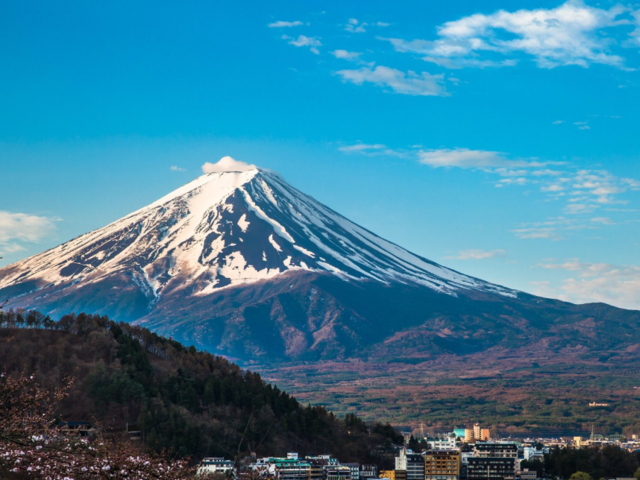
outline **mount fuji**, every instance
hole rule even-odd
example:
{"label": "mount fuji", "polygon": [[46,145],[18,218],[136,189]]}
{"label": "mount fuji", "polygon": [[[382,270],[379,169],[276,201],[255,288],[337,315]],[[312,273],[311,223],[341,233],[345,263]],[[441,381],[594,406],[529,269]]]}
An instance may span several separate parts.
{"label": "mount fuji", "polygon": [[[0,297],[10,298],[8,307],[36,308],[53,316],[82,311],[108,315],[117,320],[139,323],[161,333],[243,362],[396,357],[448,353],[471,353],[498,347],[513,349],[545,340],[544,349],[573,348],[577,344],[595,348],[616,348],[622,344],[640,343],[640,314],[603,305],[576,305],[536,297],[465,275],[412,253],[359,226],[286,183],[280,175],[225,157],[216,164],[207,164],[209,172],[124,218],[42,253],[0,269]],[[626,324],[624,339],[617,336],[612,325]]]}

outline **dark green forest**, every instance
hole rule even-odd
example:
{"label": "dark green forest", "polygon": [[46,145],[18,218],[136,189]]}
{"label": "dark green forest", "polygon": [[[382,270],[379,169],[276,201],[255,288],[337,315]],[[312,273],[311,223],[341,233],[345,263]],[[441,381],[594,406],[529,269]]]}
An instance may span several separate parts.
{"label": "dark green forest", "polygon": [[584,472],[590,475],[592,479],[597,479],[617,477],[630,477],[637,474],[640,479],[640,453],[627,451],[612,445],[606,445],[602,447],[595,446],[584,448],[553,448],[549,454],[544,454],[544,460],[523,461],[521,467],[536,471],[540,477],[555,478],[563,478],[567,479],[577,472]]}
{"label": "dark green forest", "polygon": [[32,374],[44,385],[57,386],[69,375],[75,378],[70,395],[61,405],[58,416],[65,421],[87,421],[98,426],[103,434],[127,438],[127,429],[141,432],[135,440],[156,453],[163,450],[175,456],[198,459],[204,456],[221,456],[237,460],[252,452],[258,455],[282,455],[295,450],[301,454],[332,453],[344,461],[388,463],[378,456],[382,450],[378,446],[403,441],[390,425],[366,424],[352,413],[340,419],[323,407],[301,405],[295,398],[262,380],[259,374],[244,370],[222,357],[202,352],[151,332],[143,327],[115,322],[104,316],[83,314],[69,314],[56,321],[36,311],[0,311],[0,369],[9,375]]}

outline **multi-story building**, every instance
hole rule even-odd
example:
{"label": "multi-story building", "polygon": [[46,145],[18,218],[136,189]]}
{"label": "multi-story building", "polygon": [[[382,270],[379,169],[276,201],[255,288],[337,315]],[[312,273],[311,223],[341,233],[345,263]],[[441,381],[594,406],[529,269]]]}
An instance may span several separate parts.
{"label": "multi-story building", "polygon": [[356,463],[342,463],[343,466],[348,467],[351,473],[351,476],[352,480],[360,480],[360,465]]}
{"label": "multi-story building", "polygon": [[428,445],[431,450],[452,450],[456,448],[456,438],[454,434],[450,434],[450,435],[438,437],[439,438],[432,438],[427,440]]}
{"label": "multi-story building", "polygon": [[489,457],[512,458],[518,458],[518,446],[516,443],[504,442],[485,442],[481,443],[476,443],[473,448],[473,457]]}
{"label": "multi-story building", "polygon": [[306,456],[304,460],[312,460],[325,461],[327,466],[328,465],[338,465],[339,463],[338,459],[332,457],[328,454],[323,455]]}
{"label": "multi-story building", "polygon": [[329,465],[324,468],[324,480],[352,480],[350,467],[339,465]]}
{"label": "multi-story building", "polygon": [[361,480],[365,480],[376,479],[378,476],[378,469],[376,465],[372,465],[363,464],[361,467],[360,472],[360,476]]}
{"label": "multi-story building", "polygon": [[520,472],[519,476],[520,480],[537,480],[537,472],[534,470],[532,471],[528,469],[525,469]]}
{"label": "multi-story building", "polygon": [[274,476],[281,480],[309,480],[311,477],[311,466],[309,462],[295,458],[270,458],[258,460],[255,470],[264,472],[270,476]]}
{"label": "multi-story building", "polygon": [[310,480],[324,480],[324,468],[329,465],[327,460],[321,459],[311,458],[307,457],[306,460],[310,466]]}
{"label": "multi-story building", "polygon": [[539,450],[534,446],[527,446],[523,447],[523,458],[526,460],[540,459],[541,461],[544,457],[545,450]]}
{"label": "multi-story building", "polygon": [[208,457],[203,459],[197,468],[197,474],[201,475],[219,473],[226,474],[234,471],[234,462],[220,457]]}
{"label": "multi-story building", "polygon": [[394,479],[395,480],[407,480],[407,474],[406,470],[395,470]]}
{"label": "multi-story building", "polygon": [[456,450],[434,450],[425,452],[424,456],[425,472],[425,480],[459,480],[460,476],[461,459],[460,452]]}
{"label": "multi-story building", "polygon": [[507,480],[514,479],[519,466],[518,457],[518,445],[514,443],[502,442],[478,442],[474,445],[470,456],[466,457],[466,465],[464,469],[468,480]]}
{"label": "multi-story building", "polygon": [[467,480],[514,480],[516,471],[516,459],[504,457],[471,457],[467,458],[466,475]]}
{"label": "multi-story building", "polygon": [[406,480],[424,480],[424,457],[420,454],[413,453],[405,447],[401,450],[399,455],[395,460],[396,471],[406,471]]}

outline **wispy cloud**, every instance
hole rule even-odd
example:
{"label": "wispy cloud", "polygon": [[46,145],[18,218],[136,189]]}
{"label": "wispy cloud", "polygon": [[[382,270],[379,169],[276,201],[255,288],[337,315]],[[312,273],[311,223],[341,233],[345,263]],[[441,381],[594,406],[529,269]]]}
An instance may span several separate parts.
{"label": "wispy cloud", "polygon": [[547,219],[548,220],[537,222],[529,222],[521,224],[518,228],[512,230],[516,237],[522,239],[535,239],[560,240],[564,239],[567,234],[572,231],[576,231],[588,229],[594,229],[599,227],[585,222],[578,218],[560,216]]}
{"label": "wispy cloud", "polygon": [[514,166],[521,166],[520,162],[510,162],[505,158],[501,152],[480,150],[472,150],[464,148],[456,148],[452,149],[437,149],[420,151],[418,155],[420,163],[436,167],[480,168],[505,166],[514,163]]}
{"label": "wispy cloud", "polygon": [[383,144],[367,144],[360,143],[352,145],[344,146],[339,147],[338,150],[349,153],[376,150],[386,149],[386,146]]}
{"label": "wispy cloud", "polygon": [[389,148],[383,144],[375,144],[358,143],[351,145],[346,145],[338,147],[338,150],[347,154],[356,154],[370,156],[383,156],[406,157],[410,156],[412,152],[405,150],[397,150]]}
{"label": "wispy cloud", "polygon": [[379,22],[381,21],[371,23],[358,21],[356,18],[350,18],[344,28],[344,30],[353,33],[365,33],[368,27],[387,27],[391,25],[386,22]]}
{"label": "wispy cloud", "polygon": [[298,47],[309,47],[311,52],[317,55],[320,53],[318,49],[322,44],[319,37],[308,37],[304,35],[300,35],[296,38],[291,37],[284,34],[281,38],[285,40],[289,40],[288,44]]}
{"label": "wispy cloud", "polygon": [[[619,197],[629,190],[640,191],[640,181],[633,179],[616,176],[605,170],[576,169],[573,165],[563,162],[542,161],[538,159],[511,159],[504,153],[496,151],[456,148],[448,149],[421,150],[417,152],[418,161],[435,168],[443,167],[479,170],[502,177],[496,181],[496,187],[535,185],[552,199],[565,198],[567,203],[564,207],[564,213],[574,215],[591,213],[607,205],[626,204],[627,200]],[[542,168],[552,165],[556,168]],[[543,238],[538,236],[525,238]]]}
{"label": "wispy cloud", "polygon": [[356,19],[354,18],[350,18],[345,26],[345,30],[349,32],[356,33],[362,33],[366,32],[366,28],[369,24],[365,22],[360,22]]}
{"label": "wispy cloud", "polygon": [[[562,213],[571,216],[583,216],[601,210],[613,211],[613,206],[627,204],[628,200],[623,196],[629,191],[640,191],[640,180],[617,176],[605,170],[578,169],[570,162],[562,162],[542,160],[534,157],[526,158],[510,158],[507,153],[491,150],[476,150],[465,148],[424,149],[423,145],[414,145],[405,149],[390,148],[382,144],[357,144],[338,148],[345,153],[354,152],[371,155],[391,155],[404,158],[414,159],[420,163],[436,168],[476,170],[496,177],[495,186],[501,188],[530,186],[534,188],[546,196],[548,201],[562,201]],[[564,237],[558,231],[557,227],[551,228],[547,225],[525,226],[514,231],[519,238],[547,238],[557,240]],[[611,225],[616,223],[594,221],[584,224],[582,228]],[[574,224],[571,229],[578,229]],[[531,193],[531,187],[526,192]]]}
{"label": "wispy cloud", "polygon": [[570,0],[558,7],[550,9],[519,10],[512,12],[501,10],[489,15],[476,14],[442,24],[437,30],[439,36],[433,40],[405,40],[396,38],[384,39],[392,43],[397,51],[419,54],[425,60],[449,68],[472,67],[495,67],[515,65],[522,54],[534,59],[538,66],[544,68],[572,65],[585,67],[595,63],[623,67],[623,58],[608,51],[611,41],[603,30],[623,24],[621,16],[628,10],[618,5],[608,9],[587,6],[580,0]]}
{"label": "wispy cloud", "polygon": [[187,170],[183,168],[175,165],[174,165],[170,167],[170,169],[171,171],[184,172]]}
{"label": "wispy cloud", "polygon": [[13,253],[26,250],[22,243],[37,243],[53,233],[56,227],[55,222],[61,219],[21,213],[17,213],[5,211],[0,211],[0,253]]}
{"label": "wispy cloud", "polygon": [[505,256],[506,254],[505,250],[499,249],[490,251],[486,251],[478,249],[471,249],[469,250],[464,250],[460,251],[457,255],[445,257],[446,259],[467,260],[482,260]]}
{"label": "wispy cloud", "polygon": [[426,72],[418,74],[412,71],[405,72],[384,66],[376,66],[375,68],[371,67],[364,67],[359,69],[349,70],[341,70],[336,72],[344,81],[359,85],[370,83],[380,87],[385,88],[394,93],[417,96],[446,96],[447,94],[443,86],[443,75],[432,75]]}
{"label": "wispy cloud", "polygon": [[361,52],[352,52],[345,50],[338,49],[331,52],[330,53],[337,58],[346,60],[351,61],[357,60],[362,55]]}
{"label": "wispy cloud", "polygon": [[257,168],[255,165],[237,160],[229,156],[222,157],[217,163],[205,162],[202,166],[202,170],[204,174],[229,172],[242,172],[252,170]]}
{"label": "wispy cloud", "polygon": [[591,222],[604,225],[616,225],[617,223],[608,217],[595,217],[591,219]]}
{"label": "wispy cloud", "polygon": [[560,299],[577,303],[585,303],[602,302],[630,309],[640,309],[640,298],[637,294],[640,290],[640,267],[633,265],[618,265],[607,263],[596,263],[582,262],[577,259],[571,259],[560,263],[544,263],[537,266],[545,269],[571,272],[571,276],[562,280],[558,288],[553,288],[549,281],[537,285],[538,290],[536,293],[547,296],[553,296]]}
{"label": "wispy cloud", "polygon": [[278,21],[268,24],[269,29],[270,28],[287,28],[291,27],[302,26],[304,22],[298,21]]}

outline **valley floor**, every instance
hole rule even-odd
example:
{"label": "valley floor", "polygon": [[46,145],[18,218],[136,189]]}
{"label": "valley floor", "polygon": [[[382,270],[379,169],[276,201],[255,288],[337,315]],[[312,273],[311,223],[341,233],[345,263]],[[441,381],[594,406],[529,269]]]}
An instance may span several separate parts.
{"label": "valley floor", "polygon": [[[640,370],[638,362],[626,357],[589,361],[574,359],[535,359],[493,354],[489,357],[484,355],[464,356],[444,356],[433,360],[413,362],[407,358],[400,363],[352,362],[326,362],[313,365],[293,364],[278,367],[252,366],[266,378],[295,395],[301,402],[325,405],[338,414],[355,413],[367,420],[388,421],[393,424],[416,429],[423,423],[427,429],[439,431],[448,428],[467,426],[477,421],[491,426],[498,434],[521,433],[545,433],[563,435],[584,434],[594,428],[597,433],[638,433],[637,420],[640,416]],[[608,406],[589,407],[592,402]]]}

